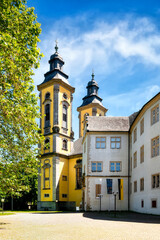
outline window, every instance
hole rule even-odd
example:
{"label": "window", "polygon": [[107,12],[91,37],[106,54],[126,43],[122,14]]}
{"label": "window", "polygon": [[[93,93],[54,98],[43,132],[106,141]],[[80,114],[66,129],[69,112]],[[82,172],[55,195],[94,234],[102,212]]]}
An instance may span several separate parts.
{"label": "window", "polygon": [[160,186],[160,173],[152,175],[152,188],[159,188]]}
{"label": "window", "polygon": [[47,138],[46,137],[45,142],[44,148],[45,150],[50,148],[50,140],[51,139]]}
{"label": "window", "polygon": [[137,138],[137,128],[135,128],[134,131],[134,144],[136,142]]}
{"label": "window", "polygon": [[137,181],[134,181],[134,192],[137,192]]}
{"label": "window", "polygon": [[48,91],[45,96],[45,99],[50,99],[50,93]]}
{"label": "window", "polygon": [[102,162],[92,162],[91,164],[91,168],[92,172],[101,172],[102,170]]}
{"label": "window", "polygon": [[62,198],[67,198],[67,194],[62,194]]}
{"label": "window", "polygon": [[105,149],[106,147],[106,138],[104,137],[96,137],[96,148],[99,149]]}
{"label": "window", "polygon": [[120,172],[121,170],[121,162],[110,162],[110,171],[113,172]]}
{"label": "window", "polygon": [[66,99],[67,99],[67,94],[65,93],[63,93],[63,98]]}
{"label": "window", "polygon": [[99,194],[101,194],[101,184],[96,184],[96,190],[95,188],[96,192],[95,196],[96,194],[96,197],[99,197]]}
{"label": "window", "polygon": [[137,166],[137,150],[134,154],[134,168],[138,167]]}
{"label": "window", "polygon": [[48,198],[49,196],[49,194],[44,194],[44,197]]}
{"label": "window", "polygon": [[62,149],[64,150],[68,150],[68,146],[67,148],[68,143],[67,139],[63,139],[63,144]]}
{"label": "window", "polygon": [[140,135],[142,135],[144,131],[144,118],[143,118],[140,123]]}
{"label": "window", "polygon": [[144,206],[144,200],[141,200],[141,208],[145,207]]}
{"label": "window", "polygon": [[145,145],[141,146],[140,151],[140,163],[143,163],[144,161],[144,146]]}
{"label": "window", "polygon": [[62,176],[62,181],[67,181],[67,176],[63,175]]}
{"label": "window", "polygon": [[159,105],[155,106],[155,107],[151,109],[151,125],[152,125],[159,121]]}
{"label": "window", "polygon": [[63,105],[63,127],[66,128],[67,128],[67,106],[65,105]]}
{"label": "window", "polygon": [[75,170],[76,168],[76,189],[81,189],[82,187],[82,160],[80,159],[76,161]]}
{"label": "window", "polygon": [[44,189],[46,189],[50,188],[50,169],[51,165],[50,164],[50,160],[46,160],[44,161],[43,170],[43,177],[44,185]]}
{"label": "window", "polygon": [[140,181],[140,191],[144,191],[144,178],[141,178]]}
{"label": "window", "polygon": [[157,137],[152,139],[151,142],[151,156],[154,157],[159,155],[159,136],[157,136]]}
{"label": "window", "polygon": [[111,137],[111,149],[120,149],[121,147],[121,137]]}
{"label": "window", "polygon": [[45,127],[49,127],[50,125],[50,104],[46,104],[45,107]]}
{"label": "window", "polygon": [[155,199],[156,200],[151,200],[151,204],[152,208],[157,208],[157,200]]}

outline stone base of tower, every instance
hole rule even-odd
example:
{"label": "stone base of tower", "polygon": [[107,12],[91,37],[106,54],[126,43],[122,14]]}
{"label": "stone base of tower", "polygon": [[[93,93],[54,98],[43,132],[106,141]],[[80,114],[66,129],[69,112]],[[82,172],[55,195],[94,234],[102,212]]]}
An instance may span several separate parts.
{"label": "stone base of tower", "polygon": [[53,202],[49,201],[41,201],[37,202],[37,210],[40,211],[75,211],[76,209],[76,202],[72,201],[73,202],[69,201],[67,202],[61,201],[57,202],[51,201]]}

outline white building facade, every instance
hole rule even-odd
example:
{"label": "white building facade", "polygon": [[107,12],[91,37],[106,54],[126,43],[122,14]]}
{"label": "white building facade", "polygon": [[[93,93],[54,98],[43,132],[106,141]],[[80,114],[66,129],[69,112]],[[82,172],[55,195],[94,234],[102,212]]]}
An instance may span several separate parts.
{"label": "white building facade", "polygon": [[145,105],[141,110],[130,129],[130,191],[130,210],[139,212],[156,214],[160,214],[160,167],[159,144],[160,129],[159,114],[160,98],[159,93]]}
{"label": "white building facade", "polygon": [[138,212],[154,214],[160,214],[160,157],[159,148],[160,126],[159,117],[160,93],[159,93],[145,104],[139,112],[135,113],[129,117],[87,117],[83,141],[83,153],[82,170],[85,181],[83,192],[84,210],[97,211],[102,210],[115,210],[115,194],[116,196],[116,210],[130,210]]}
{"label": "white building facade", "polygon": [[[91,211],[100,210],[106,210],[110,211],[115,209],[115,196],[116,198],[116,210],[128,210],[128,140],[129,118],[127,117],[118,118],[112,117],[88,117],[88,125],[87,127],[83,145],[83,171],[85,174],[86,181],[85,182],[85,210],[93,210]],[[103,122],[102,128],[98,126]],[[96,118],[96,126],[94,123]]]}

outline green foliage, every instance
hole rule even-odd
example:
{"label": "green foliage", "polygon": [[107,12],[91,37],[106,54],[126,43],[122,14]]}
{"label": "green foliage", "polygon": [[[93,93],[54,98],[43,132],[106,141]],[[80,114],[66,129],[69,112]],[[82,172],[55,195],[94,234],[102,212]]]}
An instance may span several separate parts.
{"label": "green foliage", "polygon": [[40,143],[42,137],[38,134],[38,126],[36,122],[36,118],[40,118],[39,109],[37,105],[37,98],[33,91],[34,89],[32,77],[33,73],[33,68],[38,68],[41,56],[40,51],[37,47],[37,42],[39,42],[39,35],[41,32],[40,25],[36,20],[36,16],[33,8],[27,8],[25,0],[1,0],[0,3],[0,80],[0,195],[12,194],[17,195],[24,191],[29,191],[29,183],[28,179],[37,174],[37,166],[38,162],[37,157],[37,144]]}

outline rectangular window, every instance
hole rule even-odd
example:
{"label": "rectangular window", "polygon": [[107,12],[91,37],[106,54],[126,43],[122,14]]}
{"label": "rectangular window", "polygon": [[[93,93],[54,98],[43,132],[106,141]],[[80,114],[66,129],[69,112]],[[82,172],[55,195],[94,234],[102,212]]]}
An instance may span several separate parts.
{"label": "rectangular window", "polygon": [[156,105],[155,107],[151,109],[151,125],[152,125],[159,121],[159,105]]}
{"label": "rectangular window", "polygon": [[91,162],[91,168],[92,172],[101,172],[102,170],[102,162]]}
{"label": "rectangular window", "polygon": [[140,191],[144,191],[144,178],[141,178],[140,181]]}
{"label": "rectangular window", "polygon": [[67,198],[67,194],[62,194],[62,198]]}
{"label": "rectangular window", "polygon": [[144,118],[143,118],[140,123],[140,135],[142,135],[144,131]]}
{"label": "rectangular window", "polygon": [[110,162],[110,172],[120,172],[121,170],[121,164],[123,163],[119,162]]}
{"label": "rectangular window", "polygon": [[49,194],[44,194],[44,197],[47,198],[49,197]]}
{"label": "rectangular window", "polygon": [[121,137],[111,137],[111,149],[120,149],[121,147]]}
{"label": "rectangular window", "polygon": [[151,140],[151,156],[154,157],[159,155],[159,136],[156,137]]}
{"label": "rectangular window", "polygon": [[99,149],[105,149],[106,147],[106,138],[104,137],[96,137],[96,148]]}
{"label": "rectangular window", "polygon": [[159,188],[160,186],[160,173],[152,175],[152,188]]}
{"label": "rectangular window", "polygon": [[157,208],[157,200],[155,199],[156,200],[151,200],[151,204],[152,208]]}
{"label": "rectangular window", "polygon": [[134,168],[138,167],[137,166],[137,150],[134,154]]}
{"label": "rectangular window", "polygon": [[67,181],[67,176],[63,175],[62,176],[62,181]]}
{"label": "rectangular window", "polygon": [[135,128],[134,131],[134,144],[136,142],[137,138],[137,128]]}
{"label": "rectangular window", "polygon": [[101,194],[101,184],[96,184],[96,197],[99,197],[99,194]]}
{"label": "rectangular window", "polygon": [[144,146],[145,145],[141,146],[140,151],[140,163],[143,163],[144,161]]}
{"label": "rectangular window", "polygon": [[144,200],[141,200],[141,208],[145,207],[144,206]]}
{"label": "rectangular window", "polygon": [[137,181],[134,181],[134,192],[137,192]]}

